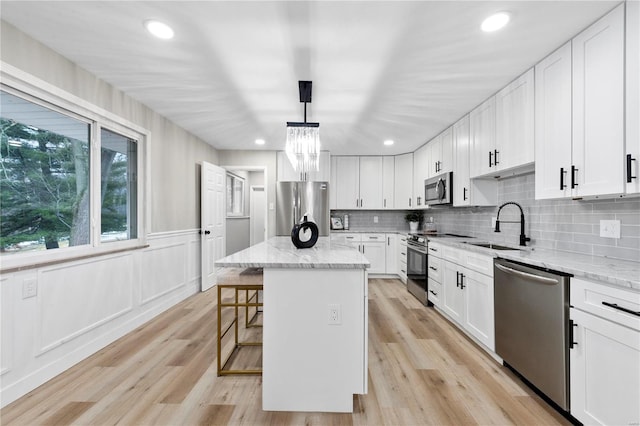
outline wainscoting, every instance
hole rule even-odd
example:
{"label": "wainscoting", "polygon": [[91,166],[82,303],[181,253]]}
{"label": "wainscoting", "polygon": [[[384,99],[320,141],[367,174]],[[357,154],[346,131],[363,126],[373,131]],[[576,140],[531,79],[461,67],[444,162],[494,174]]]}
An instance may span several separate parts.
{"label": "wainscoting", "polygon": [[[5,274],[0,279],[0,328],[2,332],[0,346],[0,402],[4,406],[45,382],[198,291],[200,287],[200,237],[196,229],[174,232],[153,234],[148,237],[148,248]],[[23,283],[35,280],[36,297],[23,298]]]}

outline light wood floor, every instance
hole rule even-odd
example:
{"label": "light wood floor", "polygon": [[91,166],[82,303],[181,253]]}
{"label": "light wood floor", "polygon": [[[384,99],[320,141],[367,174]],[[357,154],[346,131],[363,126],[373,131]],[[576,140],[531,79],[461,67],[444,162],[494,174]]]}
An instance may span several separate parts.
{"label": "light wood floor", "polygon": [[[408,293],[401,281],[372,279],[369,284],[369,394],[354,396],[354,414],[267,412],[261,411],[261,378],[242,376],[216,377],[216,304],[215,289],[195,295],[6,407],[0,413],[0,424],[5,425],[69,424],[178,425],[204,424],[289,425],[341,424],[350,425],[461,425],[465,424],[508,425],[569,424],[566,420],[537,397],[507,370],[485,354],[436,312],[421,305]],[[260,353],[249,353],[245,360],[238,358],[235,362],[260,363]]]}

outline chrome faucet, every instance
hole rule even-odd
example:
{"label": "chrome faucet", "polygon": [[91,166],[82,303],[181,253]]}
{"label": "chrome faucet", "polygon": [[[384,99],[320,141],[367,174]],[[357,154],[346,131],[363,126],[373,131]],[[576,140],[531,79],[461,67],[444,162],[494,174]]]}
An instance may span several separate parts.
{"label": "chrome faucet", "polygon": [[[526,246],[526,242],[532,240],[525,235],[525,220],[523,210],[519,204],[515,202],[506,202],[499,207],[496,219],[495,226],[495,232],[500,232],[500,222],[499,218],[500,212],[502,208],[508,205],[514,205],[518,207],[520,211],[520,222],[521,227],[520,238],[520,246]],[[516,221],[502,221],[505,223],[519,223]]]}

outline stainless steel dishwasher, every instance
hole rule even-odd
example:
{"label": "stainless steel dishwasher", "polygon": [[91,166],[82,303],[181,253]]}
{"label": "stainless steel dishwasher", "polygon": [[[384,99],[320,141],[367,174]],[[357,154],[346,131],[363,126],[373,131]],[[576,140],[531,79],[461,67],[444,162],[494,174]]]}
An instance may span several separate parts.
{"label": "stainless steel dishwasher", "polygon": [[495,294],[495,331],[496,353],[504,360],[505,364],[513,369],[565,411],[569,411],[569,372],[568,363],[569,327],[568,323],[569,305],[569,275],[541,269],[502,259],[495,259],[494,264]]}

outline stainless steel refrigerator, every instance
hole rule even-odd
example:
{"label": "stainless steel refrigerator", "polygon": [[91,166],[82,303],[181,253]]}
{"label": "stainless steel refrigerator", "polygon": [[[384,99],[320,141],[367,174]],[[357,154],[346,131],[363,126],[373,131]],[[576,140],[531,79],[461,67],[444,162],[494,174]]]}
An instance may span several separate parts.
{"label": "stainless steel refrigerator", "polygon": [[329,182],[306,182],[282,181],[277,183],[276,194],[276,235],[281,236],[289,236],[294,225],[301,222],[306,214],[308,220],[315,222],[318,227],[320,236],[329,236],[330,229],[329,196]]}

